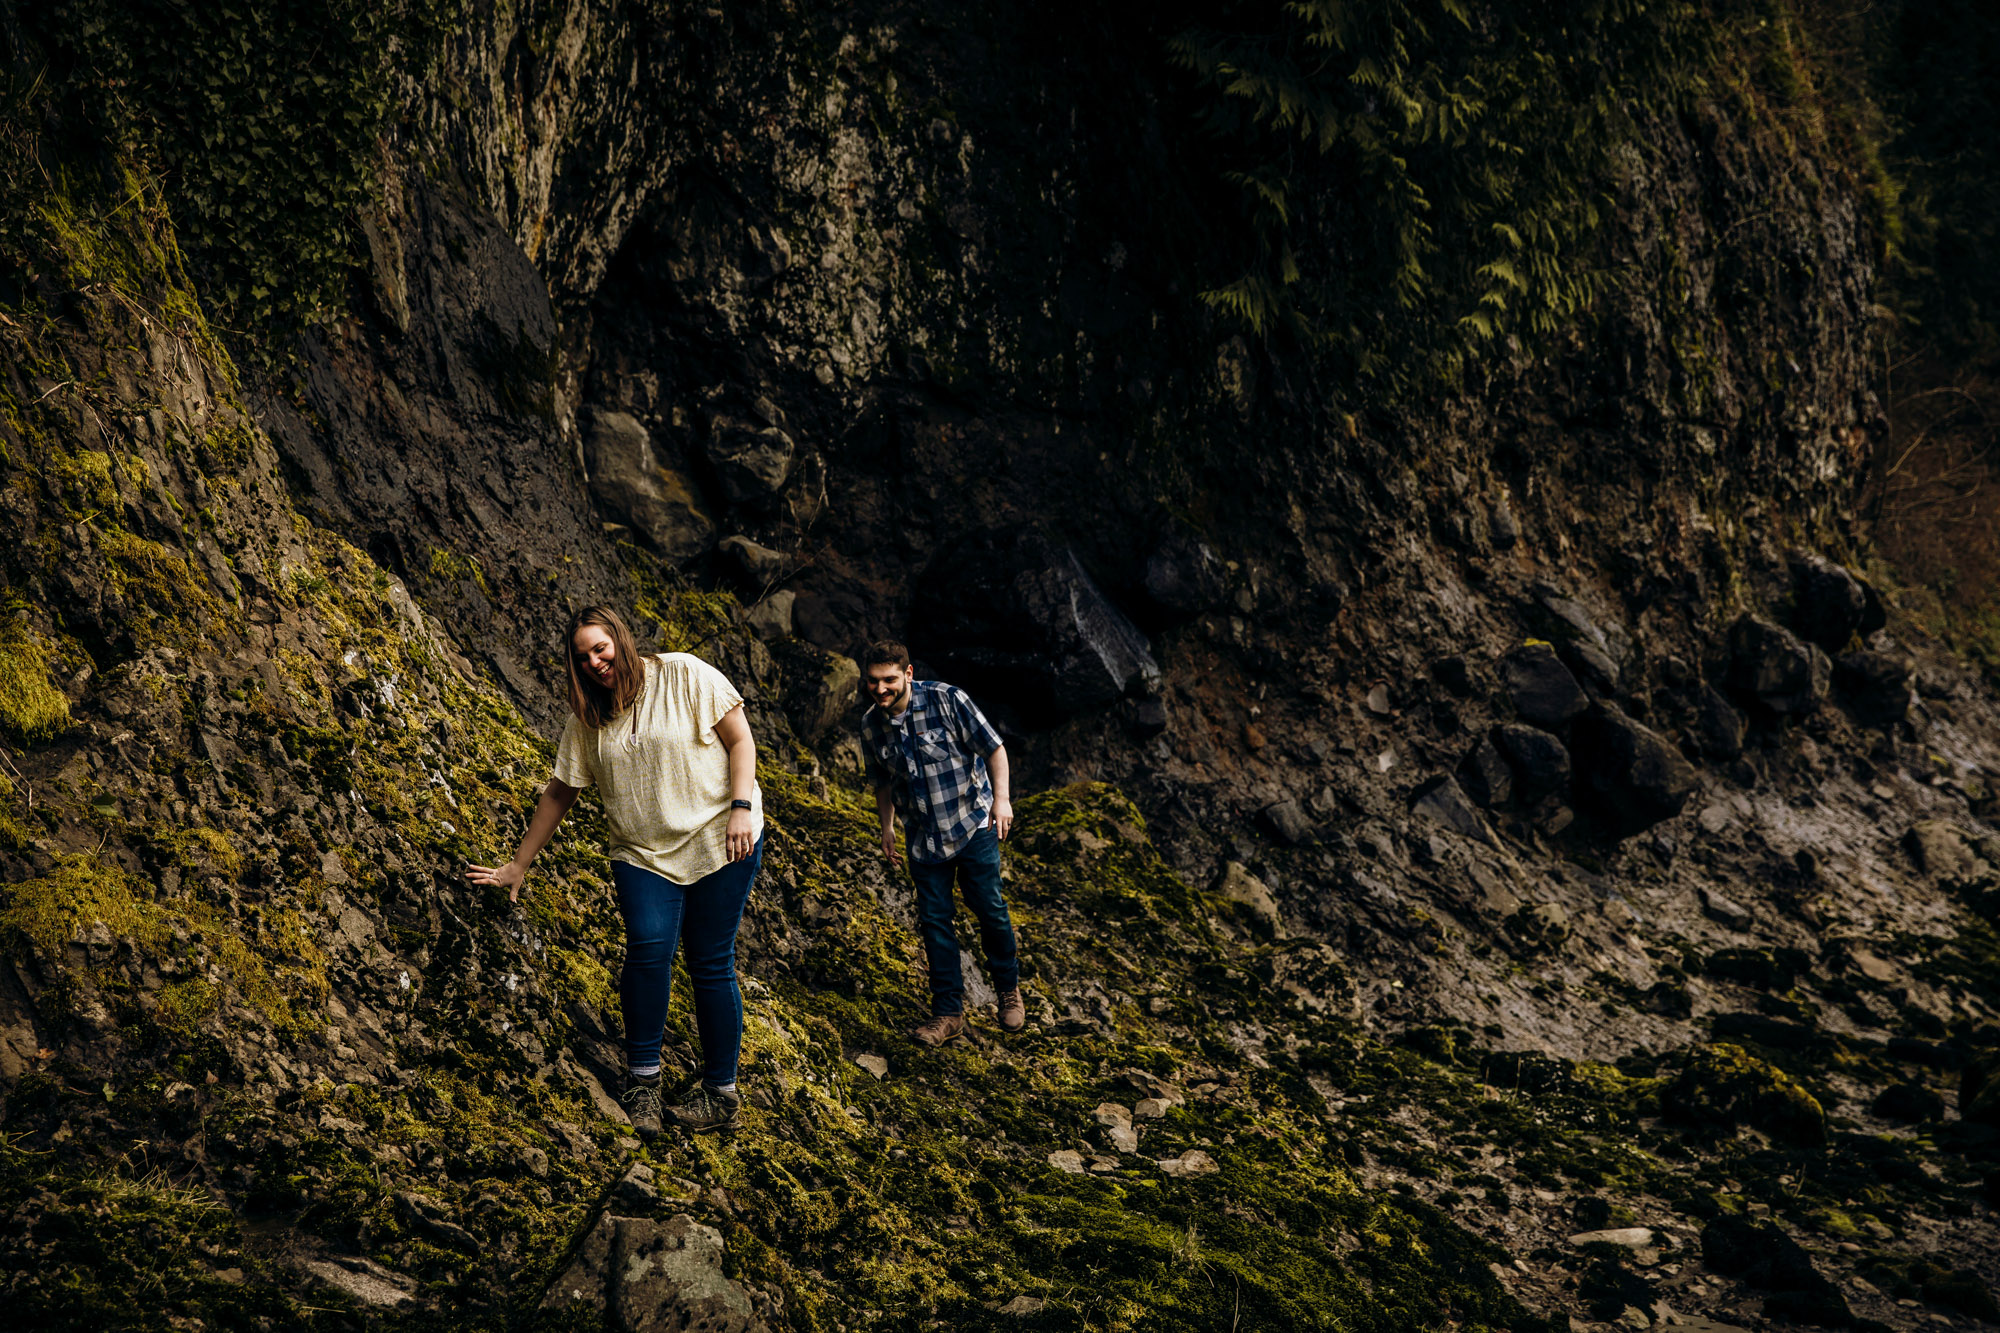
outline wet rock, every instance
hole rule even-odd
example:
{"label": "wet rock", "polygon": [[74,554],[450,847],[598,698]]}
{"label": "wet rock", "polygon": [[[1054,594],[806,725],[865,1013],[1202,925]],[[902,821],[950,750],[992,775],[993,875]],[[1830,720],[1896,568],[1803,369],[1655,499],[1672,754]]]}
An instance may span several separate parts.
{"label": "wet rock", "polygon": [[1561,728],[1587,708],[1589,701],[1570,670],[1561,660],[1553,646],[1545,643],[1529,643],[1510,651],[1500,662],[1500,680],[1522,719],[1536,726],[1549,729]]}
{"label": "wet rock", "polygon": [[790,435],[776,425],[760,425],[727,417],[716,418],[705,450],[725,497],[733,503],[755,502],[777,494],[790,474],[797,449]]}
{"label": "wet rock", "polygon": [[1259,822],[1272,836],[1287,844],[1294,845],[1307,841],[1317,832],[1317,826],[1300,802],[1291,798],[1267,807],[1258,813]]}
{"label": "wet rock", "polygon": [[768,1326],[757,1316],[749,1293],[723,1275],[724,1246],[720,1233],[683,1213],[662,1221],[605,1215],[587,1235],[568,1268],[552,1285],[541,1303],[545,1310],[598,1310],[607,1324],[626,1333],[662,1333],[699,1328],[706,1333],[764,1333]]}
{"label": "wet rock", "polygon": [[1429,820],[1464,836],[1490,845],[1494,841],[1492,833],[1474,805],[1452,776],[1440,775],[1427,780],[1413,791],[1408,805],[1412,814]]}
{"label": "wet rock", "polygon": [[1154,605],[1170,617],[1184,620],[1219,606],[1227,592],[1226,572],[1223,563],[1206,543],[1188,533],[1176,532],[1163,539],[1146,560],[1142,577],[1143,590]]}
{"label": "wet rock", "polygon": [[1881,653],[1866,648],[1839,655],[1833,662],[1833,686],[1835,695],[1851,717],[1865,727],[1885,727],[1902,720],[1910,714],[1910,659],[1895,653]]}
{"label": "wet rock", "polygon": [[1570,753],[1559,739],[1545,731],[1520,723],[1507,723],[1493,728],[1491,739],[1512,770],[1515,797],[1522,805],[1533,805],[1546,797],[1565,791],[1570,785],[1572,766]]}
{"label": "wet rock", "polygon": [[1733,624],[1729,635],[1731,687],[1757,700],[1766,708],[1778,714],[1803,715],[1816,710],[1827,696],[1831,674],[1831,662],[1817,646],[1804,642],[1783,627],[1746,615]]}
{"label": "wet rock", "polygon": [[1692,1049],[1686,1056],[1682,1069],[1662,1092],[1662,1108],[1670,1117],[1698,1126],[1720,1127],[1738,1123],[1749,1124],[1786,1143],[1810,1147],[1822,1146],[1826,1140],[1826,1116],[1818,1101],[1787,1074],[1733,1044],[1719,1043]]}
{"label": "wet rock", "polygon": [[1796,609],[1793,621],[1800,636],[1829,653],[1840,652],[1860,628],[1869,604],[1861,582],[1843,567],[1812,553],[1795,556],[1791,565],[1796,587]]}
{"label": "wet rock", "polygon": [[592,409],[581,414],[583,448],[593,497],[605,517],[628,526],[670,560],[687,561],[707,549],[714,536],[714,525],[690,480],[658,458],[647,429],[629,414]]}
{"label": "wet rock", "polygon": [[1220,897],[1243,906],[1258,920],[1274,933],[1281,933],[1278,908],[1267,886],[1239,862],[1229,861],[1225,865],[1212,886],[1214,892]]}
{"label": "wet rock", "polygon": [[1750,724],[1721,691],[1704,681],[1694,696],[1694,744],[1711,759],[1733,759],[1743,753],[1743,738]]}
{"label": "wet rock", "polygon": [[1479,805],[1491,809],[1507,805],[1513,798],[1513,771],[1491,737],[1482,736],[1472,747],[1461,762],[1456,772],[1457,781],[1466,794]]}
{"label": "wet rock", "polygon": [[1616,832],[1628,836],[1679,814],[1699,782],[1695,770],[1670,742],[1609,704],[1597,704],[1577,719],[1572,732],[1571,752],[1577,775],[1577,789]]}
{"label": "wet rock", "polygon": [[792,560],[786,554],[761,545],[742,535],[732,535],[721,540],[716,547],[717,552],[750,586],[762,588],[775,583],[791,572]]}
{"label": "wet rock", "polygon": [[1036,532],[1016,531],[979,534],[961,543],[935,564],[922,581],[911,615],[911,644],[925,659],[952,665],[955,681],[1043,715],[1064,716],[1101,709],[1127,694],[1150,694],[1161,673],[1143,633],[1103,594],[1070,548],[1056,545]]}
{"label": "wet rock", "polygon": [[1921,1123],[1943,1120],[1946,1103],[1941,1095],[1922,1083],[1906,1082],[1891,1085],[1878,1094],[1870,1106],[1870,1113],[1880,1118],[1901,1123]]}
{"label": "wet rock", "polygon": [[1773,1223],[1725,1215],[1705,1225],[1701,1237],[1702,1262],[1710,1270],[1735,1278],[1753,1287],[1773,1294],[1763,1308],[1766,1316],[1831,1327],[1850,1327],[1855,1320],[1836,1286],[1815,1269],[1807,1252]]}

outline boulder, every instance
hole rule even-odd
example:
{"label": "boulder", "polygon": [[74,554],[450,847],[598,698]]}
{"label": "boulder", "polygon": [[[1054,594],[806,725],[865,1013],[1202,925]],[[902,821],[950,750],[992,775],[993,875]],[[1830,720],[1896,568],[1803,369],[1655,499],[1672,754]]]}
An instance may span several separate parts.
{"label": "boulder", "polygon": [[1164,700],[1157,697],[1146,697],[1135,702],[1129,720],[1129,729],[1137,740],[1149,740],[1164,733],[1169,726],[1169,716]]}
{"label": "boulder", "polygon": [[1219,605],[1227,592],[1226,572],[1222,562],[1208,545],[1187,532],[1174,532],[1162,539],[1145,561],[1141,582],[1148,598],[1160,611],[1171,617],[1182,619],[1196,616]]}
{"label": "boulder", "polygon": [[1458,766],[1456,775],[1460,786],[1471,799],[1481,806],[1491,809],[1506,806],[1513,797],[1513,773],[1502,753],[1491,738],[1482,736],[1472,747]]}
{"label": "boulder", "polygon": [[771,593],[744,612],[744,623],[758,638],[767,642],[790,637],[793,633],[793,612],[796,594],[788,589],[781,589]]}
{"label": "boulder", "polygon": [[974,534],[939,558],[920,581],[910,620],[910,642],[920,657],[942,667],[955,682],[1048,719],[1101,709],[1123,696],[1152,694],[1161,672],[1144,635],[1097,586],[1073,550],[1029,528]]}
{"label": "boulder", "polygon": [[790,474],[797,449],[792,438],[777,425],[761,425],[728,417],[715,418],[705,450],[724,495],[734,504],[764,500],[780,492]]}
{"label": "boulder", "polygon": [[1818,1147],[1826,1142],[1826,1115],[1819,1102],[1790,1076],[1734,1044],[1720,1043],[1692,1049],[1678,1074],[1661,1092],[1661,1107],[1670,1117],[1699,1126],[1718,1128],[1740,1123],[1752,1125],[1780,1141],[1797,1146]]}
{"label": "boulder", "polygon": [[792,722],[800,738],[809,744],[819,741],[860,706],[860,668],[853,658],[796,644],[785,657]]}
{"label": "boulder", "polygon": [[1843,567],[1812,553],[1795,556],[1791,563],[1796,593],[1794,624],[1800,636],[1829,653],[1840,652],[1860,628],[1869,606],[1862,583]]}
{"label": "boulder", "polygon": [[1546,729],[1562,728],[1589,706],[1589,701],[1573,675],[1549,643],[1530,642],[1509,652],[1500,662],[1501,681],[1521,718],[1527,722]]}
{"label": "boulder", "polygon": [[716,528],[688,477],[665,464],[656,454],[647,428],[627,413],[590,409],[581,414],[583,449],[593,499],[607,519],[626,525],[671,561],[686,561],[708,549]]}
{"label": "boulder", "polygon": [[1808,644],[1781,627],[1746,614],[1733,625],[1729,637],[1731,686],[1776,713],[1802,716],[1816,710],[1827,695],[1831,673],[1831,662],[1816,645]]}
{"label": "boulder", "polygon": [[1569,752],[1559,739],[1542,730],[1521,723],[1508,723],[1495,727],[1491,733],[1492,742],[1511,768],[1515,798],[1523,805],[1533,805],[1545,797],[1565,791],[1570,784],[1572,764]]}
{"label": "boulder", "polygon": [[1571,748],[1579,792],[1620,836],[1628,836],[1679,814],[1699,782],[1694,768],[1668,740],[1625,715],[1613,705],[1598,704],[1575,720]]}
{"label": "boulder", "polygon": [[1529,617],[1538,633],[1546,636],[1582,683],[1601,697],[1619,692],[1624,666],[1632,647],[1625,631],[1615,624],[1600,626],[1582,606],[1545,584],[1538,587]]}
{"label": "boulder", "polygon": [[1836,1285],[1817,1271],[1803,1247],[1773,1223],[1726,1214],[1706,1224],[1701,1235],[1702,1265],[1714,1272],[1737,1279],[1751,1287],[1771,1293],[1764,1306],[1765,1316],[1825,1327],[1854,1327],[1855,1319]]}
{"label": "boulder", "polygon": [[791,557],[781,552],[761,545],[742,535],[732,535],[717,542],[716,551],[748,584],[760,588],[776,583],[789,573],[793,563]]}
{"label": "boulder", "polygon": [[1747,720],[1718,689],[1704,682],[1695,693],[1692,732],[1697,746],[1703,755],[1718,759],[1734,759],[1741,755],[1747,728]]}
{"label": "boulder", "polygon": [[1898,654],[1864,649],[1841,654],[1834,662],[1832,682],[1839,701],[1858,724],[1870,727],[1888,726],[1904,719],[1910,708],[1912,667],[1910,660]]}
{"label": "boulder", "polygon": [[1889,1085],[1873,1100],[1869,1112],[1876,1117],[1895,1122],[1912,1124],[1939,1121],[1944,1118],[1945,1104],[1941,1095],[1921,1082],[1905,1082]]}
{"label": "boulder", "polygon": [[1965,1122],[2000,1130],[2000,1050],[1989,1049],[1978,1052],[1969,1058],[1962,1073],[1957,1099],[1959,1114]]}
{"label": "boulder", "polygon": [[1317,832],[1317,826],[1298,800],[1288,799],[1273,804],[1259,812],[1259,821],[1265,830],[1280,841],[1292,845],[1306,841]]}
{"label": "boulder", "polygon": [[587,1234],[571,1261],[543,1297],[543,1310],[594,1310],[606,1325],[636,1333],[656,1333],[697,1328],[707,1333],[763,1333],[768,1327],[744,1289],[723,1274],[724,1244],[719,1232],[684,1213],[662,1220],[603,1215]]}

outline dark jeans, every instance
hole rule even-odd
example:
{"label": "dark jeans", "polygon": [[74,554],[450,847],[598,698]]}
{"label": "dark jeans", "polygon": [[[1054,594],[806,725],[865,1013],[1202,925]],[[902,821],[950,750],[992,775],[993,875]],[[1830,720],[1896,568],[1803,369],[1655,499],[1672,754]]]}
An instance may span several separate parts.
{"label": "dark jeans", "polygon": [[966,901],[978,921],[982,946],[995,989],[1003,993],[1018,987],[1019,973],[1016,937],[1001,892],[1000,857],[996,830],[990,825],[980,830],[954,857],[942,862],[921,862],[910,856],[906,859],[915,885],[916,910],[927,954],[933,1016],[960,1014],[963,1009],[963,986],[960,950],[954,923],[953,882],[955,877]]}
{"label": "dark jeans", "polygon": [[658,1065],[670,995],[674,952],[678,941],[684,949],[704,1063],[703,1081],[715,1087],[735,1082],[743,1032],[742,1003],[735,972],[735,939],[747,898],[760,865],[763,841],[760,837],[751,856],[717,870],[690,885],[679,885],[653,872],[620,861],[611,866],[627,937],[626,956],[621,976],[621,997],[629,1068]]}

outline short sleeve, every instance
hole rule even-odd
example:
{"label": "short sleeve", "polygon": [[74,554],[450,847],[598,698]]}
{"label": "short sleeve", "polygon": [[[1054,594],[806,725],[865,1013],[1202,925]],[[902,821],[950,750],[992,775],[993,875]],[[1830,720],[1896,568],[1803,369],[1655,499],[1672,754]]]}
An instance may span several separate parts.
{"label": "short sleeve", "polygon": [[715,744],[718,739],[714,729],[716,724],[731,711],[743,703],[743,697],[719,670],[691,654],[684,659],[686,670],[685,685],[691,714],[695,722],[698,743],[705,745]]}
{"label": "short sleeve", "polygon": [[577,789],[587,788],[595,783],[583,722],[572,713],[567,719],[557,750],[553,776],[565,785]]}
{"label": "short sleeve", "polygon": [[977,706],[963,690],[953,687],[950,691],[952,726],[961,744],[971,753],[986,755],[1001,747],[1003,740]]}

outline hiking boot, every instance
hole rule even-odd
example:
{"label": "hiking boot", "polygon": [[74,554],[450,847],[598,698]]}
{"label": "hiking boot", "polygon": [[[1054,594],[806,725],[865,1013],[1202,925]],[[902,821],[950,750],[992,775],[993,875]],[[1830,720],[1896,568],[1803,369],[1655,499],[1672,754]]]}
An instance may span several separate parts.
{"label": "hiking boot", "polygon": [[1019,1032],[1024,1027],[1026,1014],[1024,1001],[1020,989],[1016,987],[1000,994],[998,998],[998,1020],[1002,1029],[1008,1032]]}
{"label": "hiking boot", "polygon": [[912,1030],[911,1035],[917,1041],[928,1046],[937,1047],[964,1035],[966,1024],[962,1014],[936,1015]]}
{"label": "hiking boot", "polygon": [[738,1094],[715,1089],[702,1082],[698,1082],[672,1110],[673,1119],[685,1130],[696,1132],[733,1126],[738,1122],[741,1104]]}
{"label": "hiking boot", "polygon": [[660,1076],[655,1074],[650,1076],[631,1076],[621,1098],[621,1103],[634,1129],[643,1140],[650,1141],[659,1135],[662,1128],[660,1086]]}

